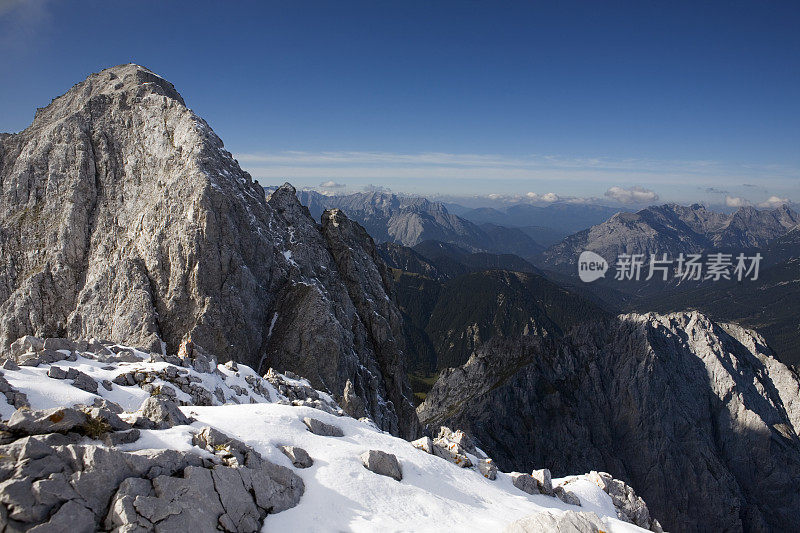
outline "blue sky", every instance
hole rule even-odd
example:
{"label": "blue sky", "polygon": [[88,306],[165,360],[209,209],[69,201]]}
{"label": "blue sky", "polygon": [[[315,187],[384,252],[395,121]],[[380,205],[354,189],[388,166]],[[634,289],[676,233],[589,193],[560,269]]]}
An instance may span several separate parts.
{"label": "blue sky", "polygon": [[95,2],[0,0],[0,65],[5,76],[0,87],[0,131],[20,131],[30,123],[34,110],[96,70],[131,61],[147,66],[173,82],[191,107],[208,121],[246,168],[264,184],[288,180],[301,187],[329,183],[329,190],[358,190],[372,184],[403,192],[454,195],[493,195],[539,202],[566,199],[606,202],[699,201],[734,204],[800,199],[800,3],[794,2],[376,2]]}

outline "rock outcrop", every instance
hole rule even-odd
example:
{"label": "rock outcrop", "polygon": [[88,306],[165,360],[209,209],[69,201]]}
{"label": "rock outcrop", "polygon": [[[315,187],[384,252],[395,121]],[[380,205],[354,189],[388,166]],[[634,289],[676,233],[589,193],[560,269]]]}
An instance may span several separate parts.
{"label": "rock outcrop", "polygon": [[783,531],[797,529],[796,509],[800,508],[800,380],[796,372],[776,360],[759,335],[735,325],[715,323],[700,313],[691,313],[630,315],[577,327],[563,339],[533,338],[491,342],[478,349],[464,366],[444,371],[418,411],[422,422],[435,427],[443,423],[466,430],[504,472],[546,467],[559,477],[573,471],[604,470],[625,483],[608,484],[599,473],[595,482],[620,502],[631,500],[631,507],[623,513],[635,522],[637,513],[632,486],[667,530]]}
{"label": "rock outcrop", "polygon": [[403,480],[402,471],[400,464],[395,455],[378,450],[368,450],[359,456],[365,468],[377,474],[393,478],[398,481]]}
{"label": "rock outcrop", "polygon": [[[55,433],[40,435],[24,436],[0,447],[0,524],[7,531],[72,531],[81,532],[104,531],[198,531],[257,532],[268,513],[275,513],[296,506],[305,488],[302,479],[286,468],[273,464],[239,441],[224,436],[224,443],[204,440],[210,459],[194,453],[171,450],[147,450],[129,453],[117,449],[79,443],[77,435]],[[238,455],[238,462],[231,452],[232,447]]]}
{"label": "rock outcrop", "polygon": [[[403,369],[403,345],[391,292],[371,240],[342,215],[336,215],[339,230],[321,228],[298,201],[291,185],[278,188],[267,201],[262,188],[243,171],[205,121],[191,112],[171,83],[139,65],[127,64],[95,73],[37,113],[31,126],[18,134],[0,136],[0,307],[0,349],[25,336],[113,339],[154,353],[175,353],[184,339],[222,359],[242,362],[257,369],[296,370],[315,386],[341,399],[348,379],[357,405],[383,429],[413,437],[417,425]],[[369,292],[362,292],[353,280],[357,270]]]}

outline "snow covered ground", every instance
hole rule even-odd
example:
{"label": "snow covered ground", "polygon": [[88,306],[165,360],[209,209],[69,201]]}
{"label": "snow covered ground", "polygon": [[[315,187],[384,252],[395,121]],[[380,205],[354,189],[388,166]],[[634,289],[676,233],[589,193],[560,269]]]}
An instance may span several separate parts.
{"label": "snow covered ground", "polygon": [[[309,408],[272,404],[182,408],[186,414],[197,418],[196,427],[210,425],[247,443],[268,459],[283,466],[291,467],[291,461],[278,450],[279,445],[301,446],[314,458],[314,466],[296,471],[307,485],[299,506],[267,518],[264,530],[307,532],[325,531],[382,532],[398,531],[477,532],[498,531],[518,518],[537,512],[567,510],[596,512],[612,532],[643,531],[637,527],[619,520],[609,495],[588,480],[577,480],[569,484],[569,489],[580,496],[582,507],[570,506],[553,497],[527,494],[514,487],[508,474],[500,473],[495,481],[486,480],[476,469],[463,468],[413,447],[409,442],[384,433],[363,422],[347,417],[338,417]],[[377,449],[396,455],[403,471],[403,480],[399,481],[365,470],[358,456],[368,449]],[[309,433],[301,420],[307,415],[344,429],[345,437],[324,437]],[[171,434],[171,446],[184,446],[191,441],[191,428],[187,427],[182,432]],[[145,436],[131,447],[150,446],[149,437]]]}
{"label": "snow covered ground", "polygon": [[[250,445],[266,459],[292,469],[305,482],[305,492],[296,507],[267,517],[262,531],[322,532],[335,531],[371,532],[409,531],[498,532],[515,520],[537,512],[587,511],[596,513],[610,532],[644,531],[634,525],[619,520],[610,496],[589,479],[581,476],[552,482],[556,485],[566,481],[568,490],[580,498],[582,506],[567,505],[557,498],[544,495],[530,495],[513,486],[511,476],[499,472],[496,480],[488,480],[474,468],[463,468],[375,428],[369,421],[361,421],[286,400],[275,387],[242,364],[237,368],[221,365],[205,373],[189,365],[177,367],[167,362],[146,362],[144,353],[136,352],[141,361],[111,362],[80,356],[75,360],[0,370],[10,386],[26,395],[31,408],[40,409],[78,404],[91,405],[100,397],[118,404],[132,413],[151,395],[139,385],[109,384],[123,374],[164,372],[171,366],[194,384],[213,392],[211,406],[184,405],[180,410],[197,420],[191,424],[159,430],[142,430],[138,441],[120,446],[119,450],[170,449],[208,454],[192,444],[192,436],[205,426],[211,426]],[[379,450],[396,455],[402,468],[403,480],[399,481],[366,470],[358,456],[368,450]],[[47,377],[51,366],[77,369],[99,383],[96,394],[74,387],[71,380]],[[306,450],[315,463],[309,468],[297,469],[277,446],[297,446]],[[310,417],[343,429],[344,437],[321,436],[309,432],[302,418]],[[0,417],[7,420],[15,409],[0,398]],[[151,377],[150,387],[171,387],[170,382]],[[190,399],[189,394],[176,389],[175,398],[185,403]],[[306,381],[282,377],[286,382],[308,386]],[[324,401],[332,401],[327,395],[321,394]]]}

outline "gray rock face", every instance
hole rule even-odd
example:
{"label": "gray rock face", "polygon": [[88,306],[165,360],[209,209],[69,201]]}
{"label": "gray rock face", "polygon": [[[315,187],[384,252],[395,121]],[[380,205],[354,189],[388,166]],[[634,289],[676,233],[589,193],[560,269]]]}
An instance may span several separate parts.
{"label": "gray rock face", "polygon": [[341,428],[321,421],[310,417],[306,417],[302,420],[310,432],[320,436],[337,437],[341,437],[345,435]]}
{"label": "gray rock face", "polygon": [[[0,136],[0,283],[0,350],[25,335],[74,339],[107,338],[158,353],[174,353],[185,338],[224,360],[238,360],[262,372],[271,366],[279,371],[294,370],[310,379],[313,386],[340,398],[349,379],[370,418],[385,430],[412,436],[418,428],[405,379],[398,313],[371,240],[341,215],[324,231],[299,203],[291,186],[281,187],[266,201],[263,189],[241,168],[207,124],[192,112],[170,83],[139,65],[127,64],[94,74],[38,112],[31,126],[18,134]],[[21,354],[44,349],[33,336],[18,341],[11,352]],[[52,341],[54,349],[70,348],[67,343]]]}
{"label": "gray rock face", "polygon": [[[611,321],[578,327],[564,339],[524,339],[491,343],[478,350],[465,366],[445,371],[418,410],[421,420],[432,426],[444,424],[465,429],[504,471],[547,467],[558,477],[572,472],[602,469],[634,488],[649,505],[650,516],[658,518],[667,530],[700,531],[713,523],[713,529],[730,531],[789,530],[796,528],[796,509],[800,507],[800,400],[800,380],[795,372],[775,359],[759,335],[734,325],[718,324],[697,312],[665,315],[627,315]],[[617,498],[628,500],[628,492],[622,488]]]}
{"label": "gray rock face", "polygon": [[359,456],[365,468],[377,474],[393,478],[398,481],[402,481],[402,471],[396,456],[379,450],[368,450]]}

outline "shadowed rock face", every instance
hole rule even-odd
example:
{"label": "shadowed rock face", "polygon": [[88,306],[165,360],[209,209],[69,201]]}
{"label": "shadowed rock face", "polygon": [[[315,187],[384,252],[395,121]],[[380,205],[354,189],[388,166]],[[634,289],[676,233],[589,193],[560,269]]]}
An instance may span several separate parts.
{"label": "shadowed rock face", "polygon": [[[186,106],[172,84],[141,66],[126,64],[94,74],[39,111],[31,127],[18,134],[0,136],[0,300],[0,347],[26,334],[48,337],[107,338],[159,352],[175,352],[184,337],[224,359],[238,360],[258,369],[294,370],[310,379],[313,385],[340,398],[348,381],[360,407],[385,430],[412,434],[417,421],[405,393],[401,339],[396,341],[397,313],[372,242],[365,234],[356,239],[350,233],[324,232],[297,200],[294,189],[286,184],[265,200],[262,188],[241,168],[207,124]],[[368,291],[362,294],[351,279],[360,271]],[[347,246],[356,246],[352,261],[343,260]],[[342,228],[356,226],[339,214]]]}
{"label": "shadowed rock face", "polygon": [[534,338],[486,343],[463,367],[446,370],[418,410],[423,424],[445,424],[467,430],[504,471],[548,467],[556,477],[581,469],[600,468],[629,483],[648,503],[651,512],[668,530],[683,531],[783,531],[797,529],[796,509],[800,508],[800,382],[796,373],[772,357],[761,336],[737,326],[715,323],[697,312],[665,315],[627,315],[611,321],[577,327],[563,340]]}

